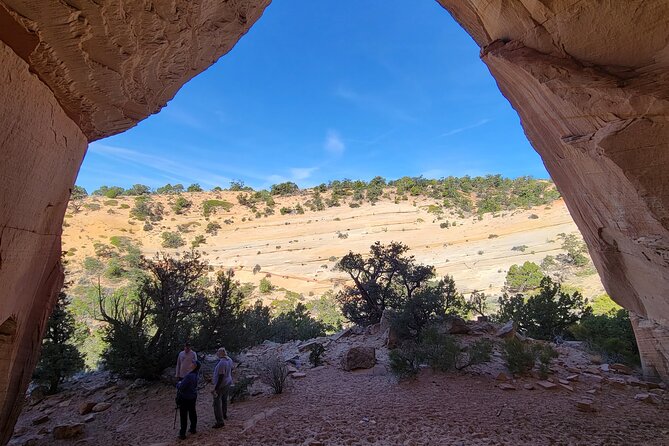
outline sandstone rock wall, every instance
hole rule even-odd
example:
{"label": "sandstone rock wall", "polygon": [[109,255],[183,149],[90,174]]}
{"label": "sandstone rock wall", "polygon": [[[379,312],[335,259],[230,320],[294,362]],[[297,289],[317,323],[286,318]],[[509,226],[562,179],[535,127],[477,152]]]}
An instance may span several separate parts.
{"label": "sandstone rock wall", "polygon": [[70,192],[87,145],[86,139],[74,122],[65,114],[49,89],[34,74],[30,73],[28,64],[4,44],[0,42],[0,173],[0,301],[0,424],[1,440],[5,442],[21,409],[21,403],[38,355],[45,324],[53,304],[52,296],[59,291],[63,278],[60,262],[61,246],[60,241],[61,227]]}
{"label": "sandstone rock wall", "polygon": [[45,324],[63,280],[60,235],[67,202],[88,142],[123,131],[162,108],[184,83],[208,67],[229,50],[260,16],[271,0],[202,0],[136,1],[114,0],[99,2],[83,0],[56,1],[0,0],[0,211],[0,383],[0,444],[7,443],[17,416],[38,355]]}
{"label": "sandstone rock wall", "polygon": [[638,316],[635,328],[639,340],[645,373],[669,377],[669,178],[666,174],[669,161],[669,2],[633,0],[626,1],[604,0],[583,2],[574,0],[438,0],[466,28],[482,49],[481,54],[503,93],[520,115],[526,134],[554,179],[585,239],[604,284],[612,298]]}

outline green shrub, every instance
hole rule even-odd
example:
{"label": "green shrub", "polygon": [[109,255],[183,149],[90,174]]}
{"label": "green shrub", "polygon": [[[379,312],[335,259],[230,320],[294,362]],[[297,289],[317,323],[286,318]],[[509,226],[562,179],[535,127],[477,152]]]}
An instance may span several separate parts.
{"label": "green shrub", "polygon": [[142,221],[149,220],[153,222],[162,220],[163,216],[163,205],[160,203],[156,203],[152,202],[151,197],[147,195],[144,195],[135,197],[135,202],[134,206],[130,211],[130,217]]}
{"label": "green shrub", "polygon": [[172,205],[171,206],[172,210],[177,214],[181,214],[185,212],[187,209],[191,207],[192,203],[191,201],[180,195],[174,200],[174,201]]}
{"label": "green shrub", "polygon": [[440,223],[439,227],[443,229],[448,228],[450,225],[451,224],[447,221],[445,222]]}
{"label": "green shrub", "polygon": [[298,191],[299,187],[295,183],[291,182],[286,182],[277,184],[271,186],[270,191],[272,195],[289,195],[294,193]]}
{"label": "green shrub", "polygon": [[521,294],[510,296],[505,293],[499,300],[500,308],[496,318],[504,322],[512,320],[532,338],[546,340],[553,340],[566,334],[568,327],[580,320],[582,316],[590,313],[591,309],[586,305],[586,301],[577,290],[572,294],[563,291],[559,283],[555,283],[548,277],[544,277],[541,281],[539,292],[527,298]]}
{"label": "green shrub", "polygon": [[502,356],[510,372],[515,375],[521,375],[526,373],[533,369],[536,361],[536,355],[532,346],[515,338],[504,341]]}
{"label": "green shrub", "polygon": [[230,393],[230,403],[245,401],[250,395],[249,386],[253,383],[253,379],[245,375],[243,375],[235,381]]}
{"label": "green shrub", "polygon": [[505,288],[512,292],[522,292],[539,287],[544,275],[539,266],[535,263],[527,261],[521,266],[515,264],[510,267],[506,275]]}
{"label": "green shrub", "polygon": [[502,356],[510,372],[515,375],[522,375],[532,370],[538,362],[539,373],[541,378],[545,379],[548,374],[551,361],[558,356],[557,352],[550,346],[545,344],[531,344],[520,340],[516,338],[512,338],[505,341],[503,347]]}
{"label": "green shrub", "polygon": [[290,214],[294,211],[291,208],[283,207],[281,208],[280,209],[280,214],[283,215]]}
{"label": "green shrub", "polygon": [[274,394],[281,394],[284,389],[286,380],[288,376],[288,369],[284,360],[278,357],[271,357],[264,360],[260,373],[261,380],[272,388]]}
{"label": "green shrub", "polygon": [[162,247],[167,248],[178,248],[185,245],[185,241],[179,233],[173,232],[166,232],[161,233],[162,241]]}
{"label": "green shrub", "polygon": [[114,257],[110,259],[105,270],[104,275],[107,278],[112,279],[116,279],[122,277],[126,271],[125,270],[119,258]]}
{"label": "green shrub", "polygon": [[511,250],[514,251],[516,251],[525,252],[528,247],[527,245],[520,245],[516,246],[513,246]]}
{"label": "green shrub", "polygon": [[116,206],[118,205],[118,201],[116,200],[106,200],[102,203],[106,206]]}
{"label": "green shrub", "polygon": [[395,374],[398,378],[403,379],[409,378],[414,376],[418,373],[420,363],[417,352],[417,346],[415,341],[406,341],[398,348],[394,349],[389,352],[390,367],[393,374]]}
{"label": "green shrub", "polygon": [[264,294],[267,294],[271,292],[274,288],[271,282],[268,278],[265,277],[260,280],[259,287],[259,291]]}
{"label": "green shrub", "polygon": [[124,203],[123,203],[118,207],[121,209],[128,209],[131,207],[128,204]]}
{"label": "green shrub", "polygon": [[101,206],[97,203],[87,203],[83,205],[84,208],[90,211],[96,211],[101,209]]}
{"label": "green shrub", "polygon": [[322,356],[325,352],[324,346],[320,343],[316,343],[312,348],[309,356],[309,360],[313,367],[317,367],[323,364]]}
{"label": "green shrub", "polygon": [[70,343],[75,331],[75,321],[68,308],[69,300],[66,294],[61,291],[58,295],[57,300],[47,324],[46,330],[42,344],[40,359],[32,377],[38,382],[47,384],[49,393],[56,393],[60,384],[75,373],[83,369],[85,364],[83,358],[75,346]]}
{"label": "green shrub", "polygon": [[217,222],[209,222],[206,227],[205,232],[212,235],[217,235],[218,230],[221,229],[221,225]]}
{"label": "green shrub", "polygon": [[202,234],[198,235],[192,240],[191,245],[194,248],[196,248],[200,246],[201,245],[206,243],[206,238]]}
{"label": "green shrub", "polygon": [[207,200],[203,202],[203,216],[208,217],[213,213],[215,213],[217,208],[221,207],[226,212],[230,210],[233,206],[233,204],[227,201],[223,200],[219,200],[211,199],[212,200]]}
{"label": "green shrub", "polygon": [[92,257],[86,257],[83,261],[83,269],[87,272],[96,274],[103,270],[103,264],[99,259]]}
{"label": "green shrub", "polygon": [[627,310],[623,309],[616,310],[612,309],[606,314],[590,314],[583,317],[578,324],[573,325],[570,329],[576,339],[585,341],[590,348],[604,356],[608,362],[621,362],[633,365],[640,365],[640,360],[638,347]]}
{"label": "green shrub", "polygon": [[187,192],[202,192],[203,190],[199,184],[198,183],[194,183],[190,185],[189,185],[187,189]]}

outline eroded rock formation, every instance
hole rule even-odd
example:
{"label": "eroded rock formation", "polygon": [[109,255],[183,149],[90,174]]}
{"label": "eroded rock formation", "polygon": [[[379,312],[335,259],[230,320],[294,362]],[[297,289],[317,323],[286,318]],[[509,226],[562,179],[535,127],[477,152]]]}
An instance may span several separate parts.
{"label": "eroded rock formation", "polygon": [[[270,0],[70,1],[0,0],[0,146],[0,377],[0,443],[8,439],[35,362],[45,322],[62,279],[60,263],[60,231],[67,200],[88,141],[120,132],[160,109],[182,85],[228,51],[260,16]],[[526,132],[556,182],[584,236],[610,296],[635,313],[634,322],[647,372],[669,377],[669,178],[664,174],[668,159],[669,2],[657,0],[439,0],[482,47],[482,58],[521,117]]]}
{"label": "eroded rock formation", "polygon": [[47,319],[63,280],[60,239],[62,223],[70,192],[89,141],[123,131],[163,107],[182,85],[228,51],[260,16],[270,0],[230,0],[114,1],[96,2],[76,0],[66,2],[15,0],[0,0],[0,281],[0,445],[8,441],[39,353],[39,347]]}
{"label": "eroded rock formation", "polygon": [[661,1],[617,0],[584,1],[570,0],[439,0],[472,36],[481,47],[481,55],[505,95],[520,115],[526,134],[555,181],[585,239],[605,287],[613,299],[633,312],[634,327],[640,347],[645,374],[669,378],[669,177],[666,173],[669,163],[669,3]]}

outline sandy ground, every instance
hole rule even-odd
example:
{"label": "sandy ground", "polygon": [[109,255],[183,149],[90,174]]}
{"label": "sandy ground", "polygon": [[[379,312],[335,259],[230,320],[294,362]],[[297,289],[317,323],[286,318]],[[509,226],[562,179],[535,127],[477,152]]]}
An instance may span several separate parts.
{"label": "sandy ground", "polygon": [[[178,432],[174,427],[174,390],[164,383],[131,390],[121,383],[99,385],[99,379],[80,382],[74,389],[24,409],[11,445],[57,445],[74,444],[107,446],[118,445],[175,445],[179,444],[218,445],[501,445],[669,445],[669,400],[665,391],[659,389],[654,403],[635,400],[635,395],[649,391],[630,384],[636,379],[632,376],[601,372],[584,351],[559,346],[560,355],[553,366],[555,382],[577,372],[578,378],[570,382],[573,392],[560,386],[551,390],[542,390],[531,376],[512,381],[517,390],[503,391],[495,375],[504,368],[497,353],[491,363],[469,373],[435,373],[425,368],[417,379],[399,382],[387,371],[387,350],[377,347],[377,367],[348,373],[337,367],[339,356],[353,345],[371,345],[368,338],[354,336],[328,344],[328,365],[314,369],[303,367],[306,377],[288,380],[288,387],[282,395],[272,395],[267,389],[246,401],[231,405],[226,426],[219,430],[211,429],[214,421],[211,405],[210,385],[200,392],[197,406],[199,418],[198,433],[182,441],[176,438]],[[83,401],[111,401],[112,408],[95,415],[94,420],[86,423],[83,438],[72,441],[54,441],[49,433],[55,424],[83,422],[84,417],[76,410]],[[578,412],[576,402],[585,398],[594,399],[597,411],[590,413]],[[43,424],[33,426],[32,421],[46,414],[51,418]],[[602,385],[587,372],[593,370],[604,378]],[[291,345],[284,344],[283,357],[292,355]],[[534,390],[524,389],[524,384],[534,384]],[[371,344],[379,346],[379,338],[373,338]]]}
{"label": "sandy ground", "polygon": [[[121,204],[133,205],[133,198],[118,198],[118,206],[105,206],[105,199],[95,198],[102,207],[97,211],[83,211],[67,218],[63,236],[64,249],[77,248],[68,267],[70,278],[78,280],[82,272],[80,264],[84,257],[93,255],[94,242],[109,243],[109,236],[128,236],[136,240],[145,255],[150,256],[161,250],[171,252],[160,247],[162,231],[175,231],[178,224],[193,223],[192,231],[183,235],[188,244],[197,235],[204,234],[208,240],[201,247],[205,257],[213,266],[234,269],[239,280],[256,284],[269,273],[273,285],[304,294],[317,296],[328,290],[335,290],[345,277],[342,273],[331,270],[336,263],[331,258],[339,258],[350,251],[366,253],[373,242],[400,241],[408,245],[418,261],[435,266],[439,275],[452,274],[461,292],[483,291],[490,295],[500,294],[509,266],[527,261],[540,262],[547,255],[555,255],[563,252],[556,234],[577,232],[576,227],[563,201],[558,199],[552,206],[502,213],[497,216],[486,214],[480,222],[477,217],[461,218],[453,214],[440,221],[426,209],[434,200],[392,202],[385,199],[373,206],[367,203],[358,208],[351,208],[344,202],[341,207],[329,208],[319,212],[306,211],[301,215],[280,215],[278,209],[284,206],[290,207],[307,200],[309,196],[277,197],[276,215],[256,219],[248,209],[238,204],[235,193],[223,192],[218,196],[234,204],[231,210],[212,215],[208,221],[218,221],[222,227],[215,237],[204,233],[207,222],[202,215],[201,201],[216,197],[211,193],[184,194],[195,203],[185,215],[175,215],[169,208],[167,196],[154,198],[164,203],[167,214],[150,232],[142,231],[143,224],[129,219],[129,209],[120,209]],[[586,296],[594,296],[604,292],[598,276],[594,275],[570,278],[570,283],[583,289]],[[444,230],[438,226],[445,220],[458,225]],[[525,252],[511,250],[515,246],[527,245]],[[261,272],[254,275],[252,271],[256,264],[261,266]]]}

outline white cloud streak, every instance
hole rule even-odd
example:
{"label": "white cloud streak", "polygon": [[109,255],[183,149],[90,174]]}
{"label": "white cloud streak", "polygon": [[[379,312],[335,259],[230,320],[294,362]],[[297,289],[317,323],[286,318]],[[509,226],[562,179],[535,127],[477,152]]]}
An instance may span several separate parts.
{"label": "white cloud streak", "polygon": [[346,148],[345,144],[338,133],[334,131],[330,130],[327,134],[324,144],[324,149],[331,154],[339,156],[342,155]]}
{"label": "white cloud streak", "polygon": [[491,121],[491,119],[485,118],[473,124],[453,129],[442,134],[437,136],[437,138],[445,137],[454,135],[468,130],[482,126]]}

